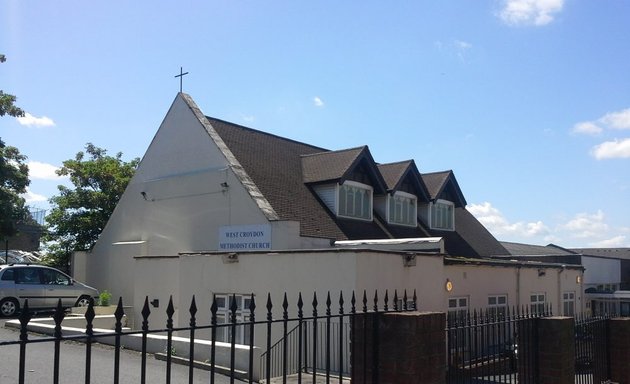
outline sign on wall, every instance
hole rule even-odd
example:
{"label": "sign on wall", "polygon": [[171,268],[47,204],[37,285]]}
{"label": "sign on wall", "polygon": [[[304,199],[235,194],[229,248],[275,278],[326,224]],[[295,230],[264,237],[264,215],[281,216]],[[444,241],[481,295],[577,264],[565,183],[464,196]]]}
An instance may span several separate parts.
{"label": "sign on wall", "polygon": [[219,228],[219,233],[218,250],[223,251],[238,251],[271,250],[271,225],[264,224],[262,225],[249,225],[227,226],[223,226]]}

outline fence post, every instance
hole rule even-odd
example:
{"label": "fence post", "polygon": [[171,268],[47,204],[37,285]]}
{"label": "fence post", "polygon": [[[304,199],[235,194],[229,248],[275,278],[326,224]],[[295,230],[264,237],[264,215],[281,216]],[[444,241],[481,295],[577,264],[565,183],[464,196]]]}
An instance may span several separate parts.
{"label": "fence post", "polygon": [[610,367],[611,379],[613,382],[630,384],[630,318],[615,318],[609,320],[609,329]]}
{"label": "fence post", "polygon": [[[367,313],[353,317],[352,344],[353,372],[352,383],[372,383],[372,372],[374,368],[378,369],[378,379],[380,384],[395,383],[403,383],[442,384],[446,382],[446,338],[445,329],[446,319],[444,313],[418,312],[383,312],[379,313]],[[365,355],[372,356],[372,348],[378,346],[378,367],[373,367],[371,358],[364,359]],[[378,343],[373,343],[372,334],[378,335]],[[372,316],[379,316],[379,322],[373,322]],[[367,316],[366,321],[362,321],[361,316]],[[370,329],[374,324],[378,324],[376,329]],[[363,327],[369,328],[363,333]],[[367,354],[363,353],[365,347]]]}
{"label": "fence post", "polygon": [[537,383],[544,384],[573,384],[575,381],[575,344],[574,319],[570,317],[549,317],[538,319],[537,323],[538,329],[538,355],[539,373]]}

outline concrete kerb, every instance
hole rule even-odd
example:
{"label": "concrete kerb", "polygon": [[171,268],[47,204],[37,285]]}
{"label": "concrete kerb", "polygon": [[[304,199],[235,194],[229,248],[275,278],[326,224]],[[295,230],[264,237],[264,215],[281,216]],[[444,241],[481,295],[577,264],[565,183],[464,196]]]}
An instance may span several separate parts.
{"label": "concrete kerb", "polygon": [[[216,342],[215,355],[215,368],[218,373],[228,374],[231,360],[231,343]],[[173,335],[171,353],[178,358],[172,361],[178,363],[187,363],[189,358],[190,338]],[[62,323],[62,335],[67,336],[85,335],[85,319],[79,316],[67,316]],[[147,339],[147,353],[152,354],[161,360],[167,351],[167,335],[148,334]],[[236,344],[234,348],[235,356],[234,366],[237,375],[245,375],[249,370],[249,346]],[[50,336],[54,334],[54,320],[50,318],[32,319],[27,326],[27,331]],[[203,339],[195,339],[195,350],[194,360],[204,366],[210,359],[212,341]],[[95,316],[94,323],[94,334],[112,334],[116,318],[112,315]],[[131,334],[129,335],[121,335],[121,346],[126,349],[137,351],[142,351],[142,334]],[[256,381],[259,377],[261,348],[254,347],[253,356],[253,377]],[[109,345],[115,345],[115,336],[101,336],[96,339],[98,343]],[[10,320],[5,323],[5,327],[20,329],[20,320]],[[129,332],[130,328],[124,327],[123,332]]]}

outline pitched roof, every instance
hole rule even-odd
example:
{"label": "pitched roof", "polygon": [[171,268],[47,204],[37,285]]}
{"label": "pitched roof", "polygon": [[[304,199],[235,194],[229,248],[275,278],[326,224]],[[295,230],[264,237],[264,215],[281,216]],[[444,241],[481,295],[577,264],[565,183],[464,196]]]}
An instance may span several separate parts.
{"label": "pitched roof", "polygon": [[501,245],[508,251],[510,255],[515,256],[540,256],[563,255],[574,255],[575,253],[553,245],[552,244],[545,246],[536,245],[501,241]]}
{"label": "pitched roof", "polygon": [[[434,200],[441,198],[452,201],[457,206],[465,207],[467,203],[454,175],[451,169],[447,171],[428,173],[423,173],[422,178],[429,192],[431,199]],[[445,194],[451,195],[445,198]]]}
{"label": "pitched roof", "polygon": [[336,151],[320,152],[313,154],[306,154],[301,156],[302,160],[303,180],[306,183],[312,183],[342,179],[351,167],[355,163],[366,148],[366,146]]}
{"label": "pitched roof", "polygon": [[342,183],[349,178],[355,169],[362,165],[364,170],[369,178],[376,193],[384,193],[386,190],[386,185],[367,146],[363,146],[355,148],[336,151],[321,152],[314,154],[302,155],[302,161],[303,179],[305,183],[314,183],[334,181]]}
{"label": "pitched roof", "polygon": [[455,221],[455,231],[449,231],[430,229],[428,231],[431,236],[437,236],[445,238],[445,248],[448,254],[455,256],[480,257],[485,257],[493,255],[505,255],[509,253],[480,222],[468,211],[463,207],[457,207],[454,209]]}
{"label": "pitched roof", "polygon": [[581,254],[587,256],[593,256],[614,258],[621,259],[630,260],[630,248],[571,248],[570,250]]}
{"label": "pitched roof", "polygon": [[394,191],[400,189],[402,183],[406,180],[410,180],[415,187],[417,193],[416,194],[420,200],[429,200],[429,193],[420,173],[417,168],[413,159],[399,162],[383,164],[379,164],[378,168],[386,183],[388,191]]}
{"label": "pitched roof", "polygon": [[[257,187],[250,193],[258,193],[273,215],[268,215],[268,220],[287,220],[300,222],[301,236],[330,238],[336,240],[375,239],[439,236],[446,238],[446,251],[453,256],[477,257],[492,254],[507,253],[485,228],[464,208],[456,205],[455,213],[456,231],[431,231],[421,224],[414,228],[390,225],[374,211],[374,220],[370,222],[338,218],[327,208],[310,186],[313,183],[344,179],[356,167],[361,166],[364,172],[373,173],[375,193],[384,193],[391,188],[396,188],[405,177],[416,177],[421,188],[429,195],[439,196],[446,189],[458,195],[464,203],[463,196],[451,171],[422,175],[417,170],[413,161],[385,164],[377,167],[366,146],[337,151],[332,151],[206,116],[208,134],[217,136],[216,142],[224,146],[223,151],[233,157],[231,166],[242,171],[244,181]],[[423,184],[428,180],[432,187]]]}

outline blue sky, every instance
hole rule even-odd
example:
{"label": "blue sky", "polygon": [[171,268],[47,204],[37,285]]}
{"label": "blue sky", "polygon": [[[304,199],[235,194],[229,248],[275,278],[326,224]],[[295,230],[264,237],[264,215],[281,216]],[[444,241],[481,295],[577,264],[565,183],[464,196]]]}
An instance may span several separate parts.
{"label": "blue sky", "polygon": [[529,0],[358,2],[152,1],[112,2],[0,0],[0,50],[8,59],[0,68],[0,89],[18,96],[18,105],[28,112],[26,119],[0,118],[0,137],[28,156],[32,181],[27,199],[32,206],[47,208],[47,201],[66,180],[55,178],[54,170],[90,142],[128,160],[142,156],[180,87],[175,75],[184,67],[184,92],[190,94],[205,114],[330,149],[368,145],[376,161],[384,163],[414,158],[422,173],[453,169],[471,210],[499,240],[578,247],[630,247],[630,1]]}

